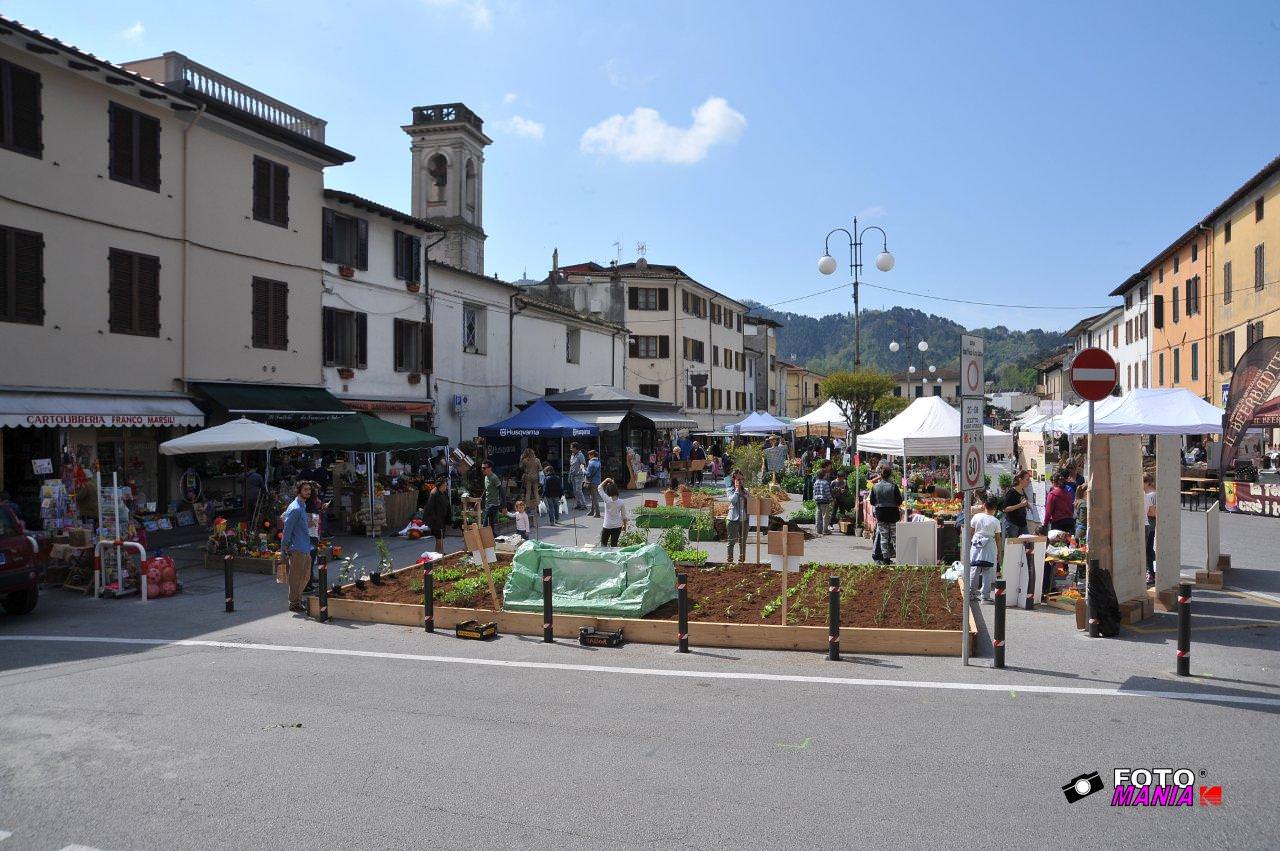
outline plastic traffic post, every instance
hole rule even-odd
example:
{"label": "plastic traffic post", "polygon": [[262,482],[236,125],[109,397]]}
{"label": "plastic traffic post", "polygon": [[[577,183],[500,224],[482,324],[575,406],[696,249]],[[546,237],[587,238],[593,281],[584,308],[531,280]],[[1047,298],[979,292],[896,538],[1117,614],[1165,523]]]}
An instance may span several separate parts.
{"label": "plastic traffic post", "polygon": [[687,585],[687,573],[677,573],[678,611],[678,653],[689,653],[688,630],[688,608]]}
{"label": "plastic traffic post", "polygon": [[829,629],[829,641],[828,660],[835,661],[840,661],[840,592],[838,575],[831,575],[829,581],[829,611],[828,615]]}
{"label": "plastic traffic post", "polygon": [[993,584],[994,592],[994,631],[993,639],[994,655],[994,668],[1005,668],[1006,599],[1006,580],[995,580]]}
{"label": "plastic traffic post", "polygon": [[318,564],[318,613],[317,620],[323,624],[329,620],[328,606],[328,593],[329,587],[327,561],[326,556],[320,556]]}
{"label": "plastic traffic post", "polygon": [[232,563],[232,556],[229,555],[224,557],[224,581],[225,603],[225,610],[228,614],[234,612],[234,593]]}
{"label": "plastic traffic post", "polygon": [[552,568],[543,566],[542,571],[543,601],[543,643],[554,643],[553,626],[552,599]]}
{"label": "plastic traffic post", "polygon": [[423,586],[424,626],[426,632],[431,633],[435,632],[434,617],[434,583],[433,562],[425,561],[421,563],[423,568]]}
{"label": "plastic traffic post", "polygon": [[1190,676],[1191,606],[1192,585],[1188,583],[1180,583],[1178,595],[1178,624],[1176,674],[1180,676]]}

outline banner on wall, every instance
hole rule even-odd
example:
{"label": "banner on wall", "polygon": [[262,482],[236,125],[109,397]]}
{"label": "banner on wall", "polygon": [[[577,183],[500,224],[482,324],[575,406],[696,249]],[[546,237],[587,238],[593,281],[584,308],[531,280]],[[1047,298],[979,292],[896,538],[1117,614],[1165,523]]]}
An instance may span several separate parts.
{"label": "banner on wall", "polygon": [[1280,485],[1225,481],[1223,485],[1224,497],[1223,507],[1229,512],[1267,516],[1280,517]]}
{"label": "banner on wall", "polygon": [[1280,427],[1280,399],[1275,398],[1277,388],[1280,384],[1280,337],[1266,337],[1255,342],[1245,351],[1235,366],[1229,388],[1223,421],[1222,450],[1219,470],[1222,478],[1226,480],[1226,472],[1233,469],[1246,431],[1251,428]]}

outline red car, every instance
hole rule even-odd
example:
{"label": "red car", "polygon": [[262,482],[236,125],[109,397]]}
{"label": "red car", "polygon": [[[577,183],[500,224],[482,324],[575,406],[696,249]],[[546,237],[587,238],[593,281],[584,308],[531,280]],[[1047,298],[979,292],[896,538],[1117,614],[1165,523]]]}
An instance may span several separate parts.
{"label": "red car", "polygon": [[25,615],[35,608],[38,598],[38,588],[42,569],[37,563],[38,548],[34,539],[26,534],[23,526],[12,511],[7,507],[0,505],[0,604],[7,613],[14,615]]}

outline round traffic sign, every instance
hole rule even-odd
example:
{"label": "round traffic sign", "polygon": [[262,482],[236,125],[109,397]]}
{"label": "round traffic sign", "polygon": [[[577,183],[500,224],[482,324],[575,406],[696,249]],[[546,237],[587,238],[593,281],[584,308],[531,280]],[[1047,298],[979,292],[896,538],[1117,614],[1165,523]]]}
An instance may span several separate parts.
{"label": "round traffic sign", "polygon": [[1078,353],[1073,360],[1069,372],[1072,388],[1083,400],[1095,402],[1105,399],[1118,384],[1118,367],[1114,359],[1104,350],[1095,347],[1085,349]]}
{"label": "round traffic sign", "polygon": [[981,452],[976,444],[970,442],[965,448],[962,469],[964,490],[972,490],[982,487],[984,480]]}

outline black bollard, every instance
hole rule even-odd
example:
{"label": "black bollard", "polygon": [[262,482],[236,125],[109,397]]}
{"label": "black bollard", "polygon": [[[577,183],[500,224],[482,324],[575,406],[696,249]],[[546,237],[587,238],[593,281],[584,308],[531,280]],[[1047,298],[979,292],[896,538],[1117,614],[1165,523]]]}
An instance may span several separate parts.
{"label": "black bollard", "polygon": [[840,598],[839,575],[831,575],[829,581],[829,611],[828,615],[829,629],[829,641],[828,660],[835,661],[840,661]]}
{"label": "black bollard", "polygon": [[229,555],[224,557],[224,580],[225,602],[225,610],[228,614],[234,612],[234,593],[232,563],[232,556]]}
{"label": "black bollard", "polygon": [[677,573],[678,609],[678,653],[689,653],[688,630],[688,608],[687,585],[687,573]]}
{"label": "black bollard", "polygon": [[[1092,582],[1087,579],[1086,592],[1086,611],[1087,633],[1088,637],[1095,638],[1101,637],[1100,628],[1100,621],[1094,608],[1091,596],[1088,592],[1088,588],[1092,586]],[[1088,563],[1088,571],[1087,575],[1094,573],[1100,569],[1099,560],[1090,560]]]}
{"label": "black bollard", "polygon": [[422,562],[423,570],[423,588],[424,624],[426,632],[433,633],[435,629],[434,622],[434,583],[433,562]]}
{"label": "black bollard", "polygon": [[1027,568],[1028,583],[1025,604],[1026,610],[1033,610],[1036,605],[1037,593],[1036,589],[1037,583],[1037,579],[1035,567],[1034,550],[1032,547],[1026,547],[1025,552],[1025,557]]}
{"label": "black bollard", "polygon": [[318,615],[317,620],[322,623],[326,622],[329,618],[328,607],[328,578],[327,559],[322,557],[319,562],[318,567]]}
{"label": "black bollard", "polygon": [[543,643],[554,643],[553,626],[552,599],[552,568],[543,566],[542,571],[543,595],[543,618],[544,622]]}
{"label": "black bollard", "polygon": [[1192,585],[1188,583],[1180,583],[1178,595],[1178,625],[1176,675],[1181,676],[1190,676],[1191,606],[1191,599]]}
{"label": "black bollard", "polygon": [[1005,668],[1006,599],[1006,580],[995,580],[993,584],[994,592],[994,632],[993,636],[994,658],[994,668]]}

